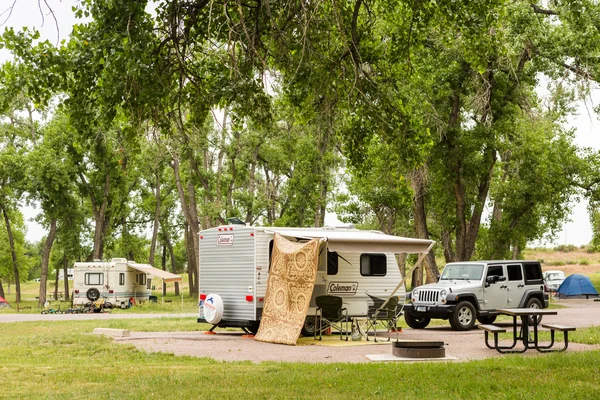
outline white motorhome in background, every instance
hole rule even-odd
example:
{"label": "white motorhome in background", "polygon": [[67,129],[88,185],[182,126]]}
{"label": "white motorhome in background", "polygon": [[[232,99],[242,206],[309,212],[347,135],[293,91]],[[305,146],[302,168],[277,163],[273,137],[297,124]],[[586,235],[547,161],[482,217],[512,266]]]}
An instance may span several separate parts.
{"label": "white motorhome in background", "polygon": [[[427,253],[434,242],[427,240],[397,237],[378,232],[344,228],[300,228],[258,227],[232,224],[204,230],[199,233],[199,322],[204,322],[203,304],[209,294],[218,294],[223,302],[223,313],[217,327],[238,327],[256,332],[260,322],[266,291],[274,233],[278,233],[290,240],[301,242],[315,238],[321,239],[319,262],[316,280],[303,333],[308,336],[314,328],[315,298],[323,294],[341,296],[350,316],[357,317],[366,316],[369,308],[377,299],[386,300],[402,280],[395,254],[400,253]],[[403,284],[396,295],[403,299],[406,293]]]}
{"label": "white motorhome in background", "polygon": [[155,268],[148,264],[139,264],[134,261],[129,261],[124,258],[114,258],[109,261],[78,262],[74,264],[73,305],[83,305],[102,297],[116,307],[125,307],[130,304],[130,300],[137,302],[147,301],[151,293],[150,288],[150,282],[155,276],[169,282],[181,281],[181,276],[177,275]]}
{"label": "white motorhome in background", "polygon": [[[74,269],[72,268],[68,268],[67,271],[67,279],[69,280],[73,280],[74,278]],[[59,280],[64,280],[64,269],[60,269],[59,272]]]}

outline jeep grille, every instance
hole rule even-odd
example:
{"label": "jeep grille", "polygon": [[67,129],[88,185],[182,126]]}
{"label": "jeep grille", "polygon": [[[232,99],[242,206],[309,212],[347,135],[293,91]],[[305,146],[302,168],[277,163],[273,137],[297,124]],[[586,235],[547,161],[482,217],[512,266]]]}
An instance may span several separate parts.
{"label": "jeep grille", "polygon": [[423,303],[434,304],[438,302],[439,298],[439,291],[437,290],[424,290],[420,289],[419,294],[418,303]]}

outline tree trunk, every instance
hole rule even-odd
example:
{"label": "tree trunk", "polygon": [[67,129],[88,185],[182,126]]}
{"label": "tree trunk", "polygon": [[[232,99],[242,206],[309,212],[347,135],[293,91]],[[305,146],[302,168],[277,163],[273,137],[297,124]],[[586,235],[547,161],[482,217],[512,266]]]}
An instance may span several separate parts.
{"label": "tree trunk", "polygon": [[11,255],[13,267],[13,272],[15,281],[16,295],[16,304],[18,309],[21,299],[20,290],[20,280],[18,268],[18,263],[15,246],[14,239],[8,214],[5,207],[2,207],[2,210],[4,218],[11,251]]}
{"label": "tree trunk", "polygon": [[64,283],[64,297],[65,301],[70,301],[69,285],[68,274],[68,259],[65,254],[64,256],[63,254],[63,263]]}
{"label": "tree trunk", "polygon": [[[174,251],[170,237],[169,233],[165,230],[164,238],[169,251],[169,253],[171,261],[172,272],[173,274],[177,274],[176,262]],[[180,293],[179,282],[174,282],[175,291],[175,295],[179,297]],[[199,283],[197,287],[198,289],[199,287]]]}
{"label": "tree trunk", "polygon": [[[190,256],[188,256],[188,278],[190,289],[190,296],[194,297],[198,293],[192,287],[194,284],[194,275],[193,268],[195,268],[195,258],[193,262],[190,262]],[[194,257],[193,242],[190,236],[192,235],[191,231],[187,225],[185,231],[186,232],[185,237],[186,243],[187,253],[193,257]]]}
{"label": "tree trunk", "polygon": [[55,279],[54,290],[54,300],[58,300],[58,286],[59,278],[60,266],[61,265],[57,264],[55,273],[56,273]]}
{"label": "tree trunk", "polygon": [[[249,196],[252,200],[255,198],[256,186],[256,177],[255,179],[257,165],[258,161],[258,153],[261,146],[255,146],[252,156],[252,161],[249,170],[249,180],[248,185]],[[245,223],[250,224],[254,222],[254,200],[248,206],[246,212]]]}
{"label": "tree trunk", "polygon": [[405,253],[398,253],[400,254],[396,254],[396,258],[401,276],[404,278],[406,274],[406,266],[407,254]]}
{"label": "tree trunk", "polygon": [[[163,244],[162,249],[162,258],[161,263],[163,272],[164,271],[166,271],[166,245]],[[166,296],[166,284],[163,279],[162,286],[162,295],[163,297]]]}
{"label": "tree trunk", "polygon": [[5,295],[2,282],[0,279],[0,297],[6,298],[5,297]]}
{"label": "tree trunk", "polygon": [[[425,171],[423,167],[413,173],[412,186],[414,193],[414,199],[413,203],[414,207],[414,220],[415,230],[418,238],[423,239],[429,239],[429,233],[427,227],[427,219],[425,207]],[[424,261],[425,268],[427,272],[427,283],[436,283],[439,279],[439,272],[433,251],[429,251]]]}
{"label": "tree trunk", "polygon": [[49,232],[44,243],[43,252],[42,250],[41,270],[40,285],[39,294],[38,307],[43,307],[46,301],[47,297],[47,284],[48,276],[49,260],[51,251],[56,234],[57,218],[51,219]]}
{"label": "tree trunk", "polygon": [[[96,200],[91,188],[88,189],[93,210],[95,222],[94,242],[93,255],[93,259],[101,260],[103,256],[104,243],[105,237],[108,231],[108,226],[110,222],[110,218],[106,214],[109,201],[110,188],[111,184],[110,174],[107,169],[105,176],[104,188],[102,201],[99,205]],[[85,177],[80,173],[80,178],[85,185],[86,183]]]}
{"label": "tree trunk", "polygon": [[196,246],[193,239],[189,236],[196,236],[196,242],[198,242],[198,225],[197,212],[193,208],[196,204],[195,199],[188,200],[180,177],[179,168],[179,161],[176,156],[173,161],[172,166],[183,212],[185,217],[185,230],[186,256],[188,263],[188,273],[190,276],[189,288],[190,296],[197,295],[197,287],[194,286],[193,274],[192,270],[197,270],[197,266],[196,259],[197,255]]}
{"label": "tree trunk", "polygon": [[411,288],[413,289],[423,284],[423,266],[421,265],[413,270],[411,282]]}
{"label": "tree trunk", "polygon": [[154,261],[156,245],[157,238],[158,234],[160,213],[161,202],[160,195],[161,194],[160,189],[161,189],[160,174],[158,171],[156,174],[156,186],[155,199],[156,201],[155,212],[151,244],[149,259],[149,263],[154,266]]}

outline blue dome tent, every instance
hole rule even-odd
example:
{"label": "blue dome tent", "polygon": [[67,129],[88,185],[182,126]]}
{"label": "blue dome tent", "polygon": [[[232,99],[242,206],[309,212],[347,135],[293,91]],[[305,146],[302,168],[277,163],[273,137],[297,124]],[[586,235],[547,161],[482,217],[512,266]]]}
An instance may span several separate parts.
{"label": "blue dome tent", "polygon": [[574,274],[567,277],[557,290],[557,294],[561,299],[568,298],[581,298],[598,297],[598,293],[590,281],[589,277],[579,274]]}

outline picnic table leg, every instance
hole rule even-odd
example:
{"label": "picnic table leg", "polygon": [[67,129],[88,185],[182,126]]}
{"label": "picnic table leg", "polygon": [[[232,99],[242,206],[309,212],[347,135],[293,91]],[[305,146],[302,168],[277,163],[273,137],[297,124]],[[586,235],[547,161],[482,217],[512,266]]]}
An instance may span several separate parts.
{"label": "picnic table leg", "polygon": [[[539,337],[538,339],[538,334],[537,325],[534,325],[534,334],[535,342],[534,344],[536,349],[541,352],[547,352],[547,349],[549,349],[553,347],[555,339],[555,334],[554,330],[551,330],[551,341],[549,345],[544,346],[540,346],[538,343]],[[554,351],[556,350],[551,350]]]}
{"label": "picnic table leg", "polygon": [[526,351],[528,347],[525,345],[523,349],[519,350],[513,350],[516,345],[520,339],[522,339],[525,335],[522,330],[523,327],[521,325],[521,332],[519,337],[517,334],[518,329],[517,322],[517,316],[513,316],[513,344],[510,346],[497,346],[496,342],[496,350],[502,354],[517,353],[522,353]]}
{"label": "picnic table leg", "polygon": [[541,346],[537,348],[537,350],[544,353],[549,352],[560,352],[565,351],[568,347],[568,331],[563,331],[564,337],[564,345],[562,348],[558,349],[550,349],[554,343],[554,339],[555,331],[554,329],[551,329],[551,345],[549,346]]}

